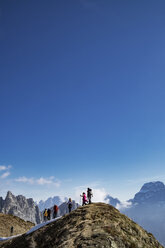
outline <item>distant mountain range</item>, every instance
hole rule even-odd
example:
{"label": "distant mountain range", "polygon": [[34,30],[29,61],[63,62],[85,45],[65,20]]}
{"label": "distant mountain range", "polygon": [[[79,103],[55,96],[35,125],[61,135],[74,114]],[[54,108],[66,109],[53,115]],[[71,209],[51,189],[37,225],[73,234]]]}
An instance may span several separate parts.
{"label": "distant mountain range", "polygon": [[[70,211],[68,209],[68,203],[67,205],[68,200],[69,199],[65,198],[65,201],[62,202],[61,198],[58,196],[48,198],[46,201],[40,201],[38,205],[34,202],[32,198],[27,199],[23,196],[21,195],[15,196],[9,191],[8,191],[5,199],[4,200],[1,196],[0,199],[0,213],[9,214],[16,216],[26,221],[29,221],[33,223],[38,224],[43,221],[43,211],[46,207],[51,209],[51,216],[53,219],[53,207],[55,204],[58,205],[59,209],[57,217],[58,216],[62,216]],[[80,204],[76,203],[73,199],[72,204],[72,210],[76,209],[79,205]]]}
{"label": "distant mountain range", "polygon": [[[154,182],[145,183],[142,187],[139,192],[135,194],[134,198],[127,201],[129,207],[125,207],[120,200],[109,195],[105,196],[105,201],[109,204],[117,208],[140,225],[149,232],[153,233],[158,240],[165,246],[165,187],[164,183],[158,181]],[[34,223],[39,223],[42,221],[43,217],[42,211],[46,208],[52,208],[55,204],[59,206],[59,211],[58,215],[63,215],[68,213],[67,199],[63,202],[61,198],[58,196],[48,198],[46,201],[40,201],[37,207],[32,198],[27,199],[23,196],[15,196],[9,191],[5,199],[0,197],[0,212],[14,215],[19,217],[25,220],[28,220]],[[77,208],[78,204],[73,200],[73,209]]]}
{"label": "distant mountain range", "polygon": [[50,197],[45,201],[41,200],[40,202],[39,200],[38,206],[40,210],[41,211],[42,211],[46,208],[50,208],[55,205],[59,206],[60,205],[61,205],[63,201],[62,200],[59,196],[53,196],[55,197]]}

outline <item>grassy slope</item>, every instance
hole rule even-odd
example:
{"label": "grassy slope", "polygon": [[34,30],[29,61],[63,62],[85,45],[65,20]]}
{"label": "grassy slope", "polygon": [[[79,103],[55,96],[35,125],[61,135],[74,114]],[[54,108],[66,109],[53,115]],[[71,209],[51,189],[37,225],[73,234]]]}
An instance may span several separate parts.
{"label": "grassy slope", "polygon": [[88,247],[97,247],[104,248],[102,247],[121,248],[160,248],[162,247],[156,240],[153,235],[148,233],[143,229],[127,217],[111,206],[106,204],[101,203],[97,203],[81,207],[71,213],[66,215],[60,219],[34,232],[27,236],[23,235],[10,241],[4,242],[0,247],[11,248],[21,248],[19,247],[30,248],[36,247],[41,248],[70,248],[75,247],[79,248]]}
{"label": "grassy slope", "polygon": [[13,235],[21,234],[26,232],[31,228],[35,225],[34,224],[30,222],[27,222],[23,220],[18,217],[6,214],[0,213],[0,237],[6,237],[10,236],[10,229],[12,225],[14,227],[14,231]]}

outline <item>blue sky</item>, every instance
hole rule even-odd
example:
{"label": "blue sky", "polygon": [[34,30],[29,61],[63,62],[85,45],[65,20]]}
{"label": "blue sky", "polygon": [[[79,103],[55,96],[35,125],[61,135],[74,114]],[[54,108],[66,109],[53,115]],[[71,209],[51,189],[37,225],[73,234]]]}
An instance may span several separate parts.
{"label": "blue sky", "polygon": [[144,182],[154,180],[165,181],[165,117],[164,113],[165,101],[165,14],[165,2],[161,0],[132,1],[90,0],[11,1],[1,0],[0,5],[0,82],[0,178],[1,189],[0,195],[5,195],[8,188],[16,194],[21,194],[38,199],[46,198],[51,195],[73,196],[80,189],[89,185],[101,191],[124,200],[134,195]]}

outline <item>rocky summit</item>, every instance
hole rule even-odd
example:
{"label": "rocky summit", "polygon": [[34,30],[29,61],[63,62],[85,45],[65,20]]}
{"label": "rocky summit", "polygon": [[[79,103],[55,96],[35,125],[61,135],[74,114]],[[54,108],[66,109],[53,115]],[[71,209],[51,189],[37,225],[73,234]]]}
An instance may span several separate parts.
{"label": "rocky summit", "polygon": [[22,247],[27,248],[73,248],[71,247],[80,248],[88,247],[109,248],[160,248],[162,247],[158,242],[153,236],[152,234],[148,233],[142,228],[137,224],[110,205],[102,203],[97,203],[88,205],[78,208],[70,213],[65,215],[61,218],[43,227],[28,235],[25,234],[21,236],[5,242],[1,243],[0,248],[18,248]]}
{"label": "rocky summit", "polygon": [[165,186],[162,182],[156,181],[158,182],[152,182],[144,184],[139,192],[137,193],[132,201],[133,204],[144,204],[148,203],[150,204],[154,204],[158,202],[165,202]]}
{"label": "rocky summit", "polygon": [[15,196],[9,191],[8,191],[5,199],[3,200],[2,196],[1,198],[0,196],[0,212],[2,213],[9,214],[20,217],[26,221],[29,221],[35,223],[40,223],[41,218],[40,213],[38,206],[36,206],[32,198],[27,199],[23,196],[21,195]]}

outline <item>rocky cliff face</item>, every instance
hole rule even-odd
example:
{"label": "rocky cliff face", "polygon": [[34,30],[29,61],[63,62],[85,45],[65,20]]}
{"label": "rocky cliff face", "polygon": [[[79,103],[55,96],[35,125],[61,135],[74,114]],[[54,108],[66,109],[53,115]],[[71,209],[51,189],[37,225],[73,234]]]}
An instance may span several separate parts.
{"label": "rocky cliff face", "polygon": [[156,181],[158,182],[152,182],[144,184],[139,192],[137,193],[132,201],[133,204],[137,203],[138,204],[144,204],[148,203],[150,204],[154,204],[158,202],[164,201],[165,203],[165,186],[162,182]]}
{"label": "rocky cliff face", "polygon": [[9,190],[6,197],[4,201],[1,197],[0,200],[0,212],[7,214],[9,214],[20,217],[20,218],[26,220],[24,221],[29,221],[33,223],[40,223],[41,218],[40,216],[40,212],[38,206],[36,206],[32,198],[27,199],[23,196],[22,195],[14,196]]}
{"label": "rocky cliff face", "polygon": [[93,247],[104,248],[102,247],[111,248],[163,248],[153,236],[152,234],[148,233],[142,228],[128,218],[113,207],[107,204],[102,203],[92,204],[81,207],[57,220],[47,225],[28,235],[23,235],[12,240],[6,241],[2,243],[1,248],[18,248],[22,247],[27,248],[33,247],[34,248],[69,248],[78,248]]}

